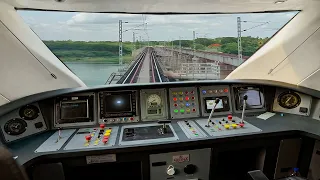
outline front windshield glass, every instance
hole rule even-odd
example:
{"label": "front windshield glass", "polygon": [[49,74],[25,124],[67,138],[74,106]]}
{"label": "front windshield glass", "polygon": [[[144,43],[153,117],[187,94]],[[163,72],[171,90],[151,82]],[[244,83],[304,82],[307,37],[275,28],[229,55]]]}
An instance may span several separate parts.
{"label": "front windshield glass", "polygon": [[230,14],[164,15],[124,14],[66,12],[34,11],[18,10],[19,13],[25,21],[57,58],[61,61],[88,86],[128,83],[144,83],[224,79],[252,55],[278,31],[299,12],[295,11],[289,12],[265,13]]}

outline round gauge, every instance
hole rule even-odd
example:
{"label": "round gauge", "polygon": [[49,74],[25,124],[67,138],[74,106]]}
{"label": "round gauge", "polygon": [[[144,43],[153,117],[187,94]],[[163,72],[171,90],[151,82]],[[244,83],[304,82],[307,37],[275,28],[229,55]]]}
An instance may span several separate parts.
{"label": "round gauge", "polygon": [[15,118],[10,120],[5,123],[4,128],[5,132],[10,135],[19,135],[25,132],[27,128],[27,124],[23,119]]}
{"label": "round gauge", "polygon": [[297,93],[293,92],[288,91],[281,93],[278,97],[278,102],[280,106],[287,109],[291,109],[295,108],[300,105],[301,101],[301,100],[300,96]]}
{"label": "round gauge", "polygon": [[20,117],[26,120],[31,120],[36,119],[39,115],[39,110],[36,106],[32,105],[27,105],[23,107],[19,110],[19,113]]}
{"label": "round gauge", "polygon": [[161,104],[161,97],[159,95],[155,94],[151,94],[147,99],[147,102],[149,105],[156,106]]}

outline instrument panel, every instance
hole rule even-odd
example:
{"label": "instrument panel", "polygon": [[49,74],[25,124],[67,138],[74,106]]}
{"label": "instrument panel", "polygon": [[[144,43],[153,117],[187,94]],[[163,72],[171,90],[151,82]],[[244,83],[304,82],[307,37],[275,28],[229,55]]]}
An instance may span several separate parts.
{"label": "instrument panel", "polygon": [[[126,124],[132,124],[144,122],[152,122],[164,120],[182,120],[178,124],[189,139],[201,138],[208,136],[195,124],[207,125],[206,119],[211,113],[214,108],[212,122],[216,116],[226,116],[235,113],[242,113],[245,101],[246,112],[263,112],[267,111],[266,102],[265,86],[255,85],[235,84],[233,85],[219,85],[178,87],[156,88],[145,89],[100,91],[75,93],[62,95],[54,98],[53,111],[53,118],[49,117],[48,120],[53,119],[53,123],[45,121],[38,103],[30,104],[22,107],[2,117],[0,123],[3,136],[6,142],[10,142],[47,130],[47,123],[52,129],[71,128],[93,127],[99,124],[111,125]],[[296,114],[305,115],[309,115],[312,97],[304,94],[275,87],[276,91],[273,104],[273,110],[279,112],[286,112]],[[197,120],[196,124],[192,121],[188,122],[184,122],[192,119]],[[37,122],[36,126],[30,123]],[[219,99],[219,103],[215,104],[217,99]],[[243,100],[246,95],[247,97],[246,101]]]}
{"label": "instrument panel", "polygon": [[6,121],[0,121],[0,125],[2,132],[4,138],[6,142],[10,142],[15,141],[28,136],[42,132],[46,130],[47,130],[47,126],[44,120],[42,113],[38,104],[39,103],[35,103],[33,104],[27,105],[13,111],[2,117]]}

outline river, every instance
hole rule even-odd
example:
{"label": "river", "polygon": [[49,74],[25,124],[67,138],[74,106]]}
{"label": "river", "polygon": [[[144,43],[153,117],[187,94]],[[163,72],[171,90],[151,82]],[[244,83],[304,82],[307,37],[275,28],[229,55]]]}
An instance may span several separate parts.
{"label": "river", "polygon": [[65,62],[65,63],[69,68],[73,72],[88,86],[104,85],[106,81],[112,73],[117,71],[120,66],[119,65],[100,63],[95,63],[75,62]]}

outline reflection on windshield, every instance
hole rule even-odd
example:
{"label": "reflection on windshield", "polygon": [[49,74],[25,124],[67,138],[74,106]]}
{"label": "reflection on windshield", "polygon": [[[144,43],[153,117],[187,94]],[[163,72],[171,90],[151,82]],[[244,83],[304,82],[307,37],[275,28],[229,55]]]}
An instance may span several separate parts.
{"label": "reflection on windshield", "polygon": [[180,81],[223,79],[252,55],[291,19],[298,13],[296,12],[232,14],[214,15],[149,15],[127,14],[82,13],[68,12],[26,11],[18,10],[21,16],[32,29],[43,41],[46,46],[88,86],[118,83],[146,83]]}

